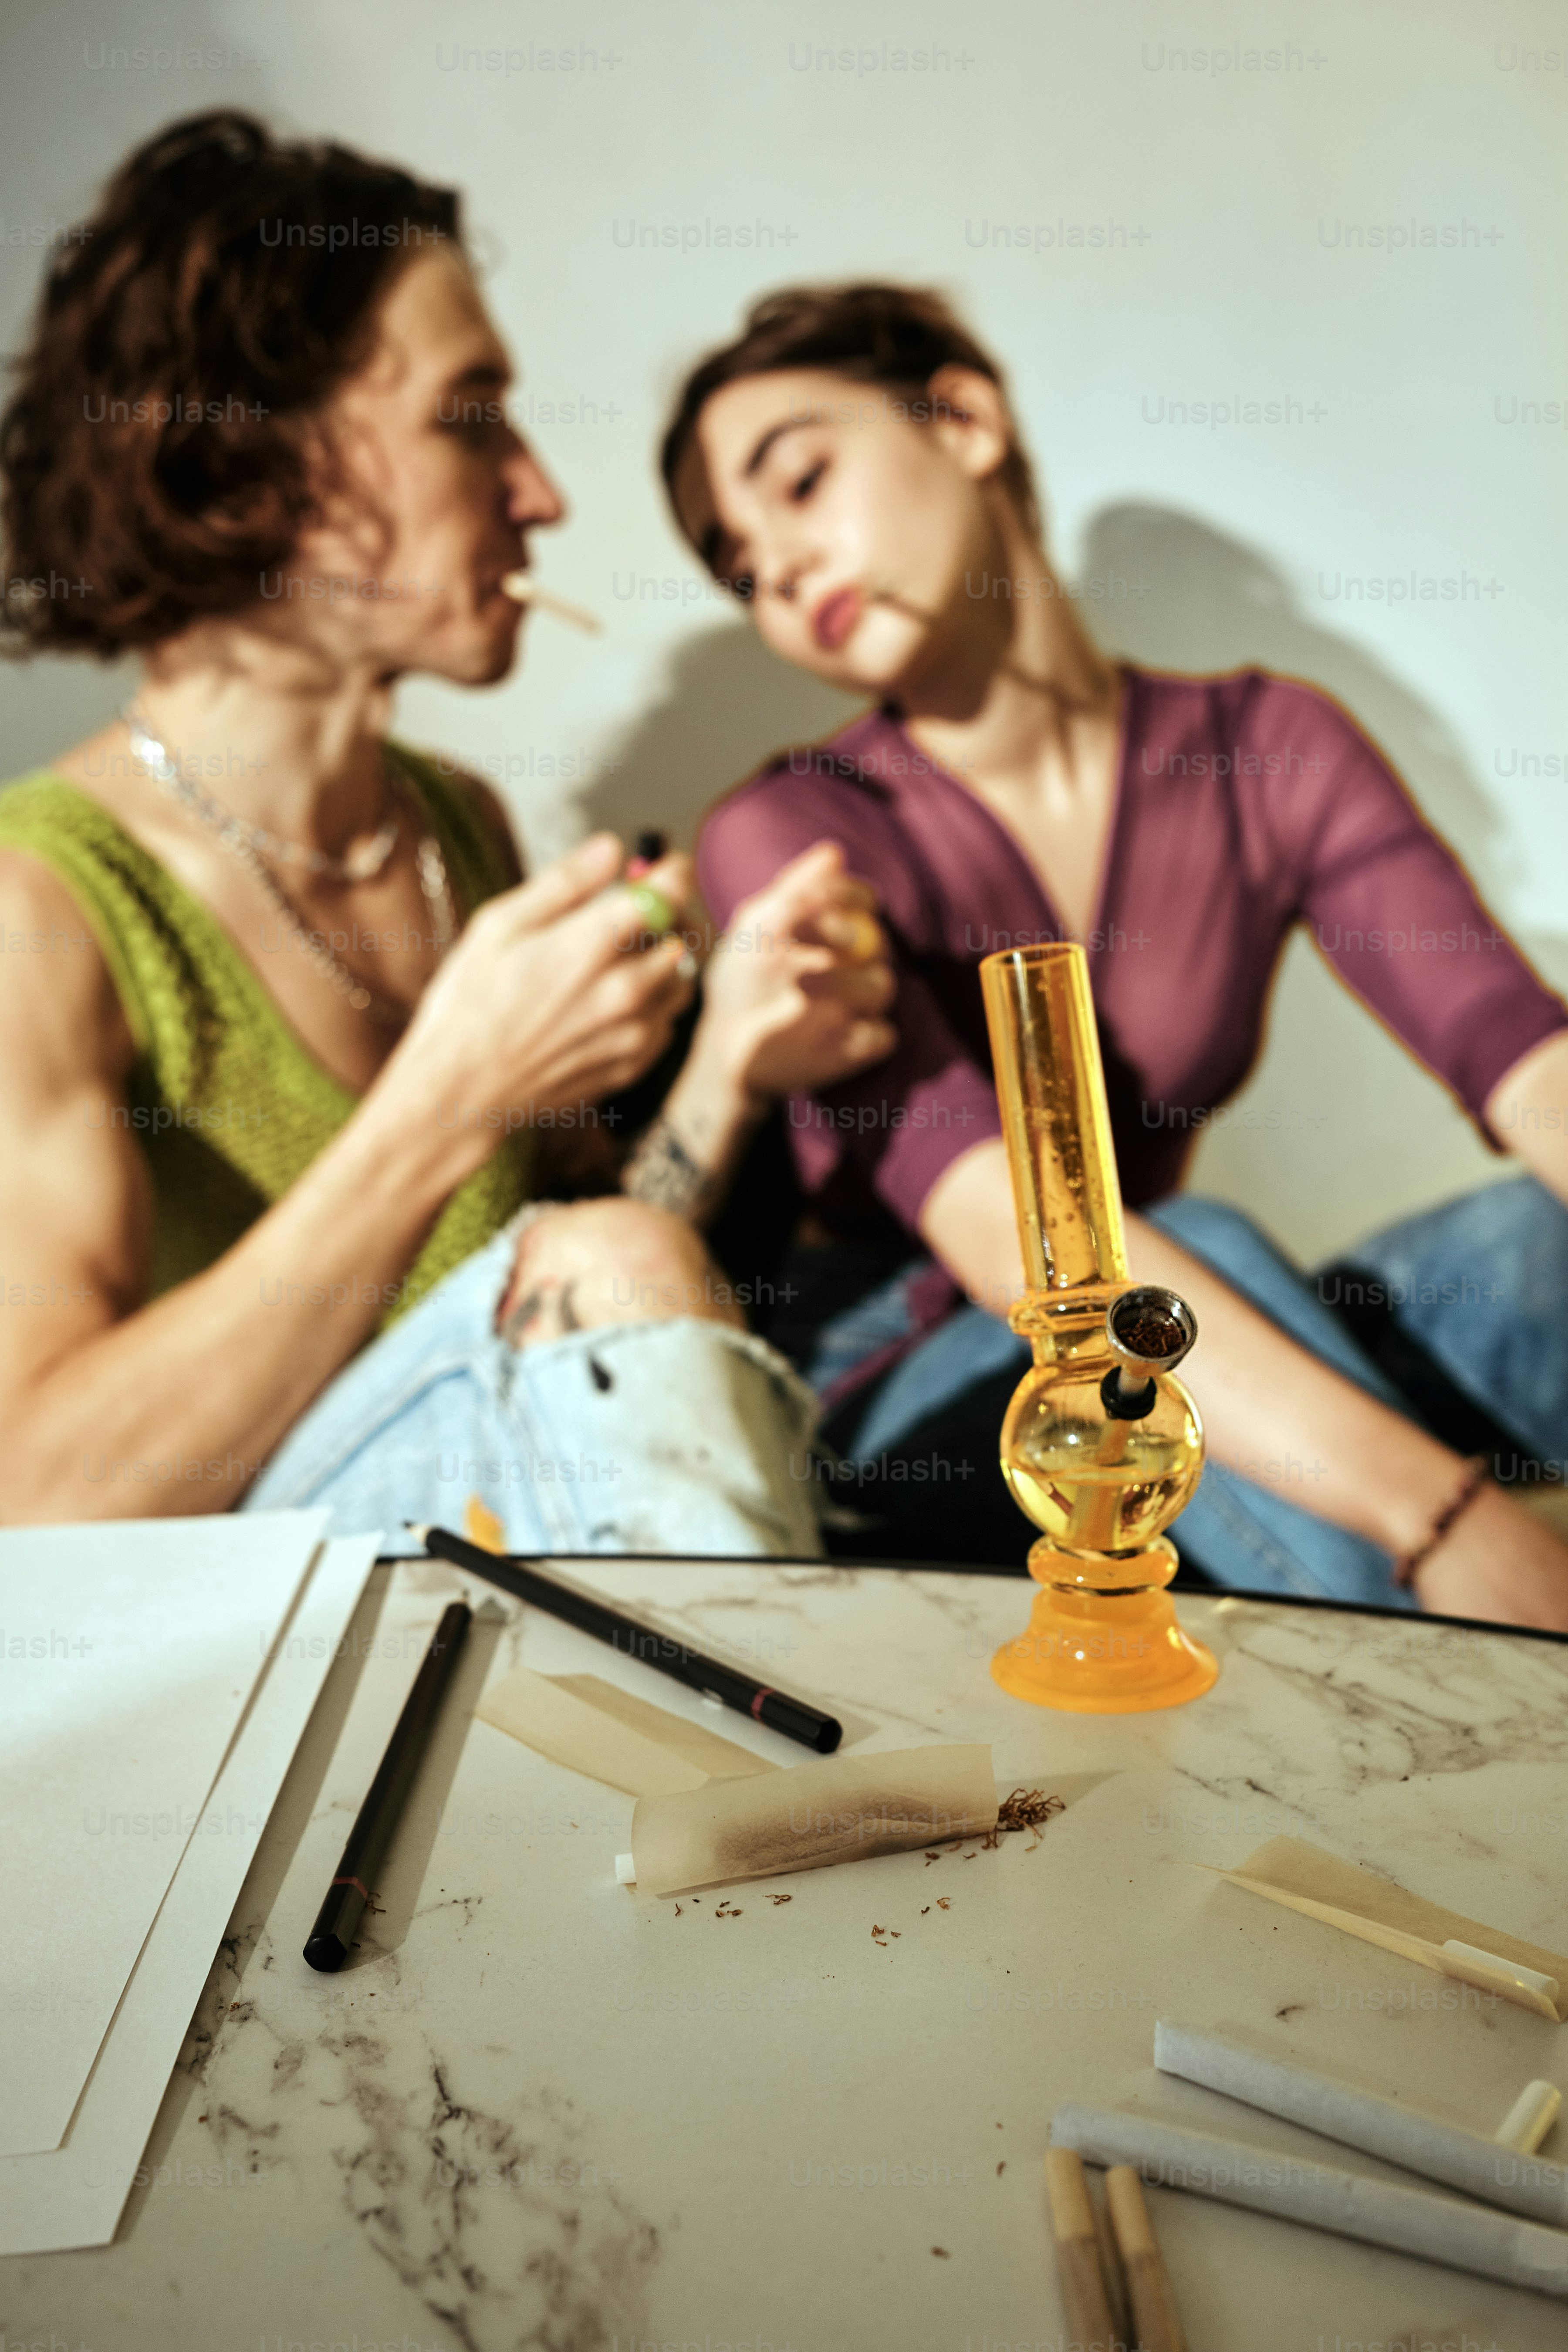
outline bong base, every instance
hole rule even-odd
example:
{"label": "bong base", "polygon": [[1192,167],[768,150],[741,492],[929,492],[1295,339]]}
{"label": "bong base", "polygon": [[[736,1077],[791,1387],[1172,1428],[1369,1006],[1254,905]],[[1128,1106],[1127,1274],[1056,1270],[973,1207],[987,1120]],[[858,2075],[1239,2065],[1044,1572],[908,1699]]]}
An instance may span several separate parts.
{"label": "bong base", "polygon": [[1182,1705],[1206,1693],[1218,1678],[1219,1665],[1211,1651],[1183,1631],[1169,1595],[1159,1585],[1114,1593],[1044,1582],[1034,1602],[1028,1630],[996,1651],[990,1668],[994,1678],[1010,1696],[1063,1711],[1102,1713],[1149,1711]]}

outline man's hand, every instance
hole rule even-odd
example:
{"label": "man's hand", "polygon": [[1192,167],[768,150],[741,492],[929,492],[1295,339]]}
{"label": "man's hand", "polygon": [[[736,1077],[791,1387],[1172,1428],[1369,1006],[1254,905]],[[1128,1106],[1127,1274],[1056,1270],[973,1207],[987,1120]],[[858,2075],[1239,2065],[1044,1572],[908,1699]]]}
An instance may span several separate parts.
{"label": "man's hand", "polygon": [[[616,836],[600,834],[530,880],[486,903],[472,919],[420,1002],[409,1028],[378,1082],[424,1118],[507,1111],[523,1120],[572,1103],[589,1104],[634,1082],[662,1052],[691,990],[685,946],[679,934],[645,945],[635,899],[615,883],[624,855]],[[652,867],[642,879],[671,903],[679,922],[692,892],[689,860],[671,856]]]}

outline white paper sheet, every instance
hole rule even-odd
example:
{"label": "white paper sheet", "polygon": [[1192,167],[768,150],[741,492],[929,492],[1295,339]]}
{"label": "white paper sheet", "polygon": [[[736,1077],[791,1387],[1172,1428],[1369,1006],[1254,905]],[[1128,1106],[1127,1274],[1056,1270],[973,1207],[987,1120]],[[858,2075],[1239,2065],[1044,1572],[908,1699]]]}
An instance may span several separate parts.
{"label": "white paper sheet", "polygon": [[16,1529],[0,1534],[0,1849],[5,1856],[5,1892],[0,1917],[0,2156],[58,2147],[147,1934],[184,1853],[283,1619],[293,1603],[327,1519],[322,1510]]}
{"label": "white paper sheet", "polygon": [[110,2242],[186,2032],[270,1811],[374,1563],[381,1537],[371,1534],[335,1540],[322,1547],[207,1804],[221,1831],[193,1836],[138,1959],[62,2147],[49,2152],[0,2158],[0,2255],[59,2251]]}

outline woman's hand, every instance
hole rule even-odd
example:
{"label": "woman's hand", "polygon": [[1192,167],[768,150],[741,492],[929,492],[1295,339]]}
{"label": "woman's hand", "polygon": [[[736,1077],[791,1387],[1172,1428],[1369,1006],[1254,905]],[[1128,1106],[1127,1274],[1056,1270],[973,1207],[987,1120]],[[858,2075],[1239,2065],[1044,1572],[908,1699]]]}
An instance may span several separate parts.
{"label": "woman's hand", "polygon": [[847,876],[839,846],[825,842],[790,862],[765,889],[741,905],[706,969],[703,1010],[686,1064],[622,1181],[635,1196],[701,1222],[718,1205],[751,1131],[775,1097],[827,1084],[887,1055],[897,1035],[883,1015],[895,984],[870,888]]}
{"label": "woman's hand", "polygon": [[[481,906],[435,976],[378,1082],[446,1125],[488,1134],[529,1125],[542,1112],[588,1105],[633,1082],[662,1052],[692,988],[683,941],[675,934],[645,947],[637,905],[629,891],[608,889],[623,864],[621,844],[607,833],[595,837],[532,878]],[[692,895],[690,861],[674,856],[659,861],[642,879],[669,900],[679,921]]]}
{"label": "woman's hand", "polygon": [[693,1045],[692,1062],[714,1070],[758,1110],[770,1098],[826,1086],[887,1055],[896,1042],[896,1031],[883,1016],[896,991],[872,888],[847,874],[841,847],[826,841],[795,857],[764,889],[739,906],[706,968],[703,1013]]}

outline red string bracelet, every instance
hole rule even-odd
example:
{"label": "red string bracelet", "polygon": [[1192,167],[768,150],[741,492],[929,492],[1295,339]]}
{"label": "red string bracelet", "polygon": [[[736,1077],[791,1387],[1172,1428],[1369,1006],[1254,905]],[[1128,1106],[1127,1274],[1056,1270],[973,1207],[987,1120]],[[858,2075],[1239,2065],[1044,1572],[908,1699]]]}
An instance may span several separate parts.
{"label": "red string bracelet", "polygon": [[1431,1555],[1471,1502],[1489,1475],[1489,1457],[1484,1455],[1468,1458],[1464,1479],[1451,1499],[1439,1512],[1424,1540],[1415,1549],[1394,1561],[1394,1582],[1400,1587],[1408,1587],[1417,1568]]}

